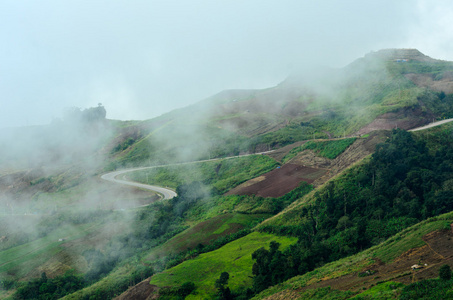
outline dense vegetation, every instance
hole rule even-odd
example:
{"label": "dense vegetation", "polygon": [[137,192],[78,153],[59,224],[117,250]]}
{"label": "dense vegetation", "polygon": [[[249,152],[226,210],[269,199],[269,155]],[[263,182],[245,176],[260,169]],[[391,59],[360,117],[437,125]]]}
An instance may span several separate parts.
{"label": "dense vegetation", "polygon": [[[297,245],[291,246],[286,252],[277,255],[281,261],[278,265],[285,265],[284,279],[310,271],[323,264],[357,252],[380,242],[407,227],[429,217],[453,210],[453,189],[451,184],[453,177],[453,152],[451,147],[452,139],[446,140],[437,151],[430,152],[424,141],[415,139],[412,134],[401,130],[395,130],[387,142],[378,146],[370,161],[345,174],[336,180],[329,182],[325,188],[315,193],[311,204],[302,208],[296,212],[290,212],[272,224],[260,226],[260,231],[295,236],[299,238]],[[257,284],[256,292],[277,282],[266,278],[265,283]]]}

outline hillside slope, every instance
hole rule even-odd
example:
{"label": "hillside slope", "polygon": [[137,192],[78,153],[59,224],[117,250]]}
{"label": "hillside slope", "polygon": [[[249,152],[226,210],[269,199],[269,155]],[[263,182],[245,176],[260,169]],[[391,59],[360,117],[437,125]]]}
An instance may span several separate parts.
{"label": "hillside slope", "polygon": [[[333,295],[337,289],[338,299],[348,299],[362,293],[368,295],[369,299],[397,299],[404,286],[424,279],[437,278],[439,273],[439,269],[442,265],[447,264],[453,267],[452,242],[453,233],[449,225],[453,223],[453,213],[449,213],[429,219],[404,230],[380,244],[357,254],[325,265],[313,271],[291,279],[283,283],[264,291],[252,299],[304,299],[326,288]],[[373,287],[380,285],[385,286],[385,282],[405,284],[401,285],[396,284],[392,287],[387,287],[387,294],[381,295],[382,290],[373,291]],[[420,265],[421,268],[413,270],[412,265]],[[315,297],[317,299],[324,299],[322,297]],[[371,289],[369,293],[364,291]],[[328,298],[326,293],[324,298]]]}
{"label": "hillside slope", "polygon": [[[1,229],[9,230],[0,239],[0,257],[11,263],[1,266],[1,288],[14,290],[24,298],[46,293],[54,297],[108,299],[119,295],[130,286],[139,283],[135,292],[147,285],[142,281],[154,273],[155,284],[172,286],[163,293],[189,293],[213,296],[216,292],[215,281],[230,265],[235,267],[230,280],[232,293],[238,297],[248,297],[293,276],[312,273],[324,265],[378,245],[399,232],[421,221],[453,210],[452,124],[410,134],[404,130],[453,115],[453,96],[451,92],[453,63],[432,59],[413,49],[391,49],[371,53],[340,69],[317,69],[295,74],[277,86],[268,89],[226,91],[197,103],[150,120],[125,122],[105,120],[105,114],[96,122],[67,120],[47,126],[40,138],[40,128],[15,131],[31,139],[29,144],[14,139],[16,133],[11,133],[13,152],[8,152],[8,142],[0,150],[2,173],[0,179]],[[140,190],[109,186],[97,177],[105,171],[132,166],[147,166],[222,157],[275,149],[269,154],[179,166],[157,168],[128,175],[135,180],[175,188],[179,196],[167,201],[156,201],[158,197]],[[325,282],[344,290],[351,295],[380,281],[372,279],[369,286],[352,279],[342,288],[336,275],[325,275],[334,280]],[[449,236],[437,233],[424,237],[432,248],[446,244]],[[202,260],[207,281],[184,272],[189,269],[196,274],[198,262]],[[267,257],[272,264],[253,267],[259,261],[250,257],[256,249],[260,258]],[[209,266],[219,260],[213,252],[222,253],[221,267],[210,270]],[[281,248],[269,245],[270,237],[283,243]],[[374,270],[387,274],[386,266],[378,264]],[[257,236],[262,237],[250,248],[244,248]],[[428,255],[430,249],[424,248],[413,252]],[[228,256],[224,253],[241,253],[241,258]],[[56,282],[64,282],[65,290],[57,288]],[[178,277],[172,278],[170,269],[177,271]],[[316,288],[325,288],[321,280]],[[5,290],[0,296],[13,294]],[[411,261],[406,259],[401,270]]]}

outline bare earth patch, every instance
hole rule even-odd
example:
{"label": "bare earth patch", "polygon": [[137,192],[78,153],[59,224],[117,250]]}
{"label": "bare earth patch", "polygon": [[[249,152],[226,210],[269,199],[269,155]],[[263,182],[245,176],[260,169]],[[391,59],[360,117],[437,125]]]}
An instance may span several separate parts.
{"label": "bare earth patch", "polygon": [[415,84],[420,87],[425,87],[429,88],[438,92],[442,91],[448,94],[453,93],[453,74],[450,72],[445,72],[442,79],[438,80],[433,79],[431,74],[406,74],[405,77],[410,80]]}
{"label": "bare earth patch", "polygon": [[150,278],[148,278],[136,285],[131,287],[126,291],[119,296],[113,299],[118,300],[147,300],[156,299],[160,296],[157,293],[157,292],[159,288],[157,286],[149,284]]}
{"label": "bare earth patch", "polygon": [[393,130],[391,129],[399,128],[407,130],[416,127],[424,125],[428,123],[433,119],[434,115],[428,111],[424,111],[419,107],[414,108],[407,108],[401,109],[396,112],[387,113],[379,116],[373,121],[369,124],[360,129],[355,135],[363,135],[371,132],[377,130]]}
{"label": "bare earth patch", "polygon": [[263,197],[280,197],[284,195],[297,187],[302,180],[308,183],[312,183],[317,179],[324,175],[328,170],[310,167],[294,164],[287,164],[279,168],[278,168],[263,175],[265,179],[255,183],[251,184],[248,182],[235,188],[227,193],[228,196],[233,194],[240,195],[257,195]]}
{"label": "bare earth patch", "polygon": [[[300,153],[288,163],[279,168],[265,174],[259,177],[246,182],[229,191],[226,195],[256,195],[264,197],[280,197],[294,189],[303,181],[316,186],[321,185],[328,180],[356,162],[373,153],[376,145],[387,138],[389,132],[381,131],[377,131],[369,134],[368,138],[363,138],[357,139],[354,143],[335,159],[329,159],[318,156],[311,150],[306,150]],[[281,160],[292,149],[302,144],[304,142],[299,142],[280,149],[280,153],[271,152],[269,155],[275,159],[279,158]]]}

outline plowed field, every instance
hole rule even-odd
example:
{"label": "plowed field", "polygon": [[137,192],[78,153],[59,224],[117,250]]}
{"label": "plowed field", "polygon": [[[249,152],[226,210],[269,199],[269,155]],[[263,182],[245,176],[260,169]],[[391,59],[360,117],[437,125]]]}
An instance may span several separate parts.
{"label": "plowed field", "polygon": [[292,164],[288,164],[267,173],[259,177],[260,180],[254,180],[240,185],[227,193],[227,195],[250,195],[254,194],[263,197],[280,197],[284,195],[297,187],[301,181],[304,181],[310,183],[324,175],[328,170]]}

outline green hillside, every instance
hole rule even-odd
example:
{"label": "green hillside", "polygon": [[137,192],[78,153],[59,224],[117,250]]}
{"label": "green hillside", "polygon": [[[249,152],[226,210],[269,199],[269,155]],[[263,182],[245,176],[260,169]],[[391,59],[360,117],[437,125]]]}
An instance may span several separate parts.
{"label": "green hillside", "polygon": [[[410,290],[416,288],[411,283],[414,277],[417,281],[432,278],[437,279],[439,268],[446,263],[450,264],[449,258],[439,260],[434,257],[448,252],[448,245],[435,245],[435,250],[431,249],[432,253],[409,251],[413,249],[422,249],[434,241],[426,237],[433,233],[444,236],[447,241],[451,235],[450,226],[453,221],[453,213],[447,213],[421,222],[402,231],[381,243],[357,254],[327,264],[303,275],[295,277],[283,283],[277,285],[262,292],[252,299],[303,299],[307,298],[322,299],[419,299],[423,296],[427,299],[431,299],[435,293],[441,297],[451,290],[453,282],[449,281],[447,285],[439,291],[431,290],[424,294],[420,294],[418,298],[405,298],[405,294],[409,294]],[[410,269],[412,265],[419,264],[420,260],[429,264],[416,273]],[[429,273],[434,275],[426,277],[422,274]],[[345,291],[345,287],[349,287],[350,291]]]}
{"label": "green hillside", "polygon": [[[0,298],[11,299],[124,299],[145,299],[151,294],[162,299],[263,299],[269,296],[273,299],[409,299],[423,296],[426,290],[448,291],[452,282],[436,280],[443,264],[453,265],[449,251],[453,205],[453,125],[449,124],[411,133],[406,130],[453,116],[453,63],[432,59],[413,49],[390,49],[371,53],[340,69],[319,69],[294,74],[275,87],[259,90],[235,90],[225,91],[187,107],[144,121],[124,121],[106,120],[103,106],[73,112],[73,116],[43,127],[24,128],[3,132],[0,138],[8,147],[0,147]],[[166,201],[157,193],[103,181],[100,176],[106,172],[130,167],[150,167],[123,175],[123,179],[172,188],[179,195]],[[410,269],[414,263],[423,265],[417,272]]]}
{"label": "green hillside", "polygon": [[258,249],[262,247],[266,247],[269,242],[273,240],[280,243],[284,249],[297,240],[294,238],[279,237],[267,234],[261,234],[255,232],[228,244],[217,250],[201,255],[195,259],[184,262],[153,277],[150,283],[161,287],[179,285],[184,282],[189,278],[196,283],[197,289],[197,294],[186,299],[212,298],[216,295],[215,281],[224,270],[230,274],[229,285],[231,289],[235,290],[249,286],[251,283],[252,267],[253,263],[251,254]]}

